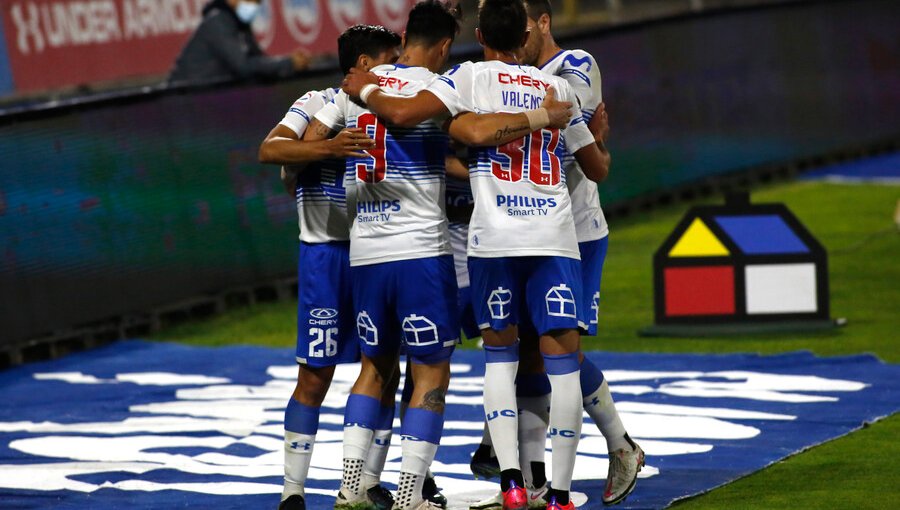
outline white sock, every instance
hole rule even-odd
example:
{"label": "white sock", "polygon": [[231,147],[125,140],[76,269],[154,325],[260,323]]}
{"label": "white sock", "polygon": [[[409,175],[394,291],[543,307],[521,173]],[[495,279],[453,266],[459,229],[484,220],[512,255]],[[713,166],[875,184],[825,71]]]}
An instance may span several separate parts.
{"label": "white sock", "polygon": [[606,440],[610,453],[619,449],[632,449],[625,437],[626,431],[617,411],[606,381],[604,379],[597,390],[583,399],[583,408],[593,420]]}
{"label": "white sock", "polygon": [[343,465],[344,469],[343,473],[342,486],[346,488],[355,494],[361,494],[362,490],[361,481],[364,463],[371,445],[373,437],[373,431],[366,428],[353,425],[344,427],[343,448]]}
{"label": "white sock", "polygon": [[484,422],[483,431],[483,437],[482,439],[481,444],[488,445],[493,445],[487,421]]}
{"label": "white sock", "polygon": [[282,496],[282,501],[295,494],[305,496],[305,485],[315,442],[315,435],[292,432],[286,430],[284,440],[284,486]]}
{"label": "white sock", "polygon": [[569,373],[557,375],[548,374],[552,390],[551,396],[550,417],[551,442],[553,454],[552,465],[552,487],[557,490],[568,491],[571,486],[575,460],[582,427],[582,408],[579,372],[575,371]]}
{"label": "white sock", "polygon": [[401,441],[402,452],[401,473],[396,496],[395,508],[404,510],[415,507],[423,501],[422,494],[422,488],[430,466],[436,453],[438,445],[427,441],[408,437],[404,437]]}
{"label": "white sock", "polygon": [[371,447],[366,457],[363,470],[361,487],[365,490],[380,484],[380,477],[384,467],[390,446],[392,435],[392,429],[375,430],[373,436]]}
{"label": "white sock", "polygon": [[518,435],[519,447],[519,459],[526,484],[533,486],[534,479],[531,470],[532,462],[544,462],[545,456],[547,431],[549,423],[550,394],[534,397],[517,397],[519,413]]}
{"label": "white sock", "polygon": [[515,379],[519,361],[511,362],[486,362],[484,382],[484,409],[494,448],[501,471],[512,469],[520,470],[520,465],[518,455],[518,417],[515,390]]}

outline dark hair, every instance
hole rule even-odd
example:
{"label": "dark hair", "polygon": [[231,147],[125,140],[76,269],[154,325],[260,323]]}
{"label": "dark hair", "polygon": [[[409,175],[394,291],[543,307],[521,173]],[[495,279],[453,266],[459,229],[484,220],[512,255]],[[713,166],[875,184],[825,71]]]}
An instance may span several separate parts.
{"label": "dark hair", "polygon": [[338,50],[339,62],[342,72],[346,74],[355,66],[359,56],[364,54],[374,57],[379,55],[385,51],[400,45],[401,39],[398,34],[380,25],[369,25],[357,24],[344,31],[338,38]]}
{"label": "dark hair", "polygon": [[525,5],[528,17],[536,22],[543,14],[547,14],[552,23],[552,8],[550,0],[525,0]]}
{"label": "dark hair", "polygon": [[455,8],[440,0],[425,0],[416,4],[410,11],[406,28],[406,43],[422,43],[426,46],[431,46],[446,38],[454,39],[460,30],[459,21],[461,17],[461,8]]}
{"label": "dark hair", "polygon": [[486,45],[495,50],[505,52],[511,52],[520,48],[524,40],[527,28],[527,14],[522,0],[481,0],[478,16],[478,24]]}

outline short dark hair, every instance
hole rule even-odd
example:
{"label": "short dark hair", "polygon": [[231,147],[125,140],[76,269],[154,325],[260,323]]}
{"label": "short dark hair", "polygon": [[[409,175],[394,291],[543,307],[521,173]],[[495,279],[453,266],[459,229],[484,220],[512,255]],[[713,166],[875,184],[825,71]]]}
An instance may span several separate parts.
{"label": "short dark hair", "polygon": [[446,38],[455,39],[460,30],[461,9],[452,7],[449,3],[441,0],[425,0],[416,4],[410,11],[406,28],[406,43],[422,43],[426,46],[431,46]]}
{"label": "short dark hair", "polygon": [[525,0],[525,5],[528,17],[536,22],[543,14],[547,14],[552,23],[552,8],[550,0]]}
{"label": "short dark hair", "polygon": [[478,15],[478,24],[486,45],[495,50],[505,52],[511,52],[520,48],[524,40],[527,28],[527,14],[522,0],[481,0]]}
{"label": "short dark hair", "polygon": [[338,38],[338,51],[339,63],[342,71],[345,75],[355,66],[358,59],[363,54],[375,57],[388,50],[400,45],[401,39],[398,34],[380,25],[371,25],[357,24],[344,31]]}

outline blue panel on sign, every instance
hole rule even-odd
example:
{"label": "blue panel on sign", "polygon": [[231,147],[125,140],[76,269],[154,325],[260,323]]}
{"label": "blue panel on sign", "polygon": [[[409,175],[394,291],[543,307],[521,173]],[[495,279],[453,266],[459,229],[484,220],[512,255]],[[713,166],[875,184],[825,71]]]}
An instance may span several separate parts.
{"label": "blue panel on sign", "polygon": [[743,253],[749,255],[808,253],[809,249],[779,215],[743,215],[741,216],[716,216],[715,220],[732,240],[736,243]]}
{"label": "blue panel on sign", "polygon": [[12,93],[14,89],[14,83],[6,43],[2,20],[2,15],[0,15],[0,96]]}

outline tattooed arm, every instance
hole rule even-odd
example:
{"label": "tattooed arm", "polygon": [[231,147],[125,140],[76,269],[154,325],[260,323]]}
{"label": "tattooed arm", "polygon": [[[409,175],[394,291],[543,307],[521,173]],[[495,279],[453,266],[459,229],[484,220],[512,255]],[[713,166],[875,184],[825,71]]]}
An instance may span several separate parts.
{"label": "tattooed arm", "polygon": [[[532,131],[528,113],[503,113],[477,114],[468,112],[461,114],[450,120],[447,129],[453,139],[470,146],[495,146],[504,144],[522,137]],[[549,123],[548,127],[562,129],[566,127],[571,116],[570,109],[573,103],[556,101],[554,88],[549,88],[540,108],[547,109]]]}

